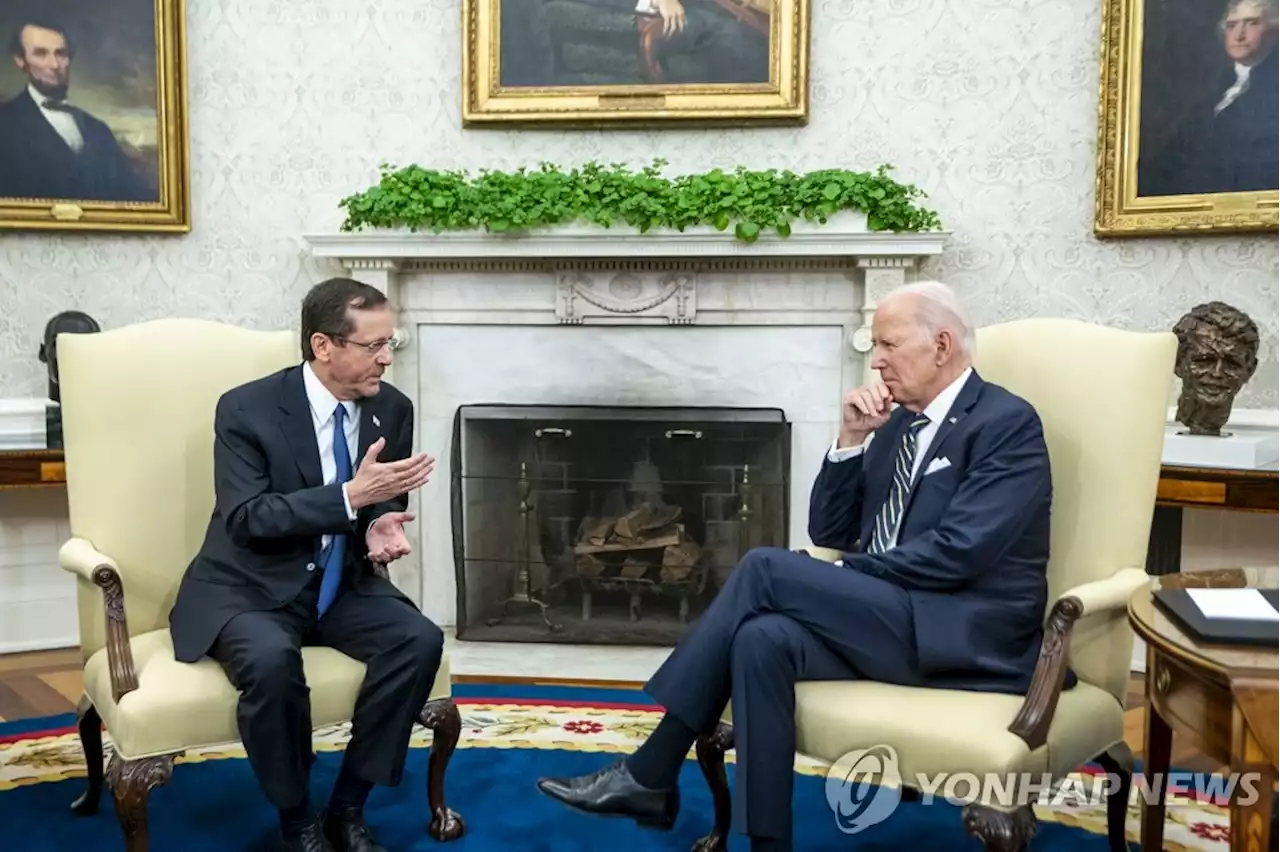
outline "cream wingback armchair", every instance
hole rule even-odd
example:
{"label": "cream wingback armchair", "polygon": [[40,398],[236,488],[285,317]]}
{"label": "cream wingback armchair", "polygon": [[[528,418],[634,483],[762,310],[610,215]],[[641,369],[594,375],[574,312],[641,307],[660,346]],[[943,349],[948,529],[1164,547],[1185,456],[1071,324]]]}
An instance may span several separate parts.
{"label": "cream wingback armchair", "polygon": [[[933,779],[937,773],[1032,773],[1037,781],[1049,774],[1058,779],[1094,759],[1123,782],[1108,800],[1109,848],[1125,851],[1125,818],[1134,762],[1125,743],[1123,717],[1134,641],[1125,610],[1131,593],[1148,582],[1145,557],[1160,469],[1169,390],[1176,348],[1173,334],[1128,332],[1064,319],[1028,319],[979,330],[975,368],[986,379],[1026,398],[1041,415],[1050,454],[1054,488],[1045,636],[1033,681],[1026,697],[950,690],[900,687],[876,682],[812,682],[797,685],[797,751],[832,765],[848,752],[885,745],[894,749],[904,800],[919,796],[907,784],[923,774]],[[965,808],[964,826],[990,850],[1023,850],[1036,832],[1032,807],[1009,801],[980,801]],[[700,739],[695,749],[715,800],[715,829],[693,846],[702,852],[724,849],[730,822],[730,800],[722,758],[734,739],[728,714],[712,735]],[[1076,686],[1062,690],[1067,666],[1079,676]],[[825,550],[814,555],[834,561],[840,554]]]}
{"label": "cream wingback armchair", "polygon": [[[88,771],[88,790],[73,806],[78,815],[96,812],[103,780],[103,726],[113,746],[106,773],[129,852],[148,849],[147,801],[150,790],[168,781],[175,758],[188,750],[238,743],[236,708],[238,694],[217,663],[207,658],[192,665],[175,661],[167,620],[183,571],[202,543],[213,505],[213,414],[218,397],[229,388],[298,362],[301,353],[296,333],[252,331],[200,320],[164,319],[90,335],[61,335],[58,344],[71,537],[60,550],[61,566],[76,576],[80,638],[85,662],[79,729]],[[433,730],[427,793],[431,814],[430,832],[440,841],[462,834],[462,822],[444,803],[444,771],[460,734],[460,716],[452,700],[447,654],[419,721]],[[365,665],[329,648],[308,648],[302,653],[316,727],[349,721]],[[181,842],[174,838],[159,845],[167,848]]]}

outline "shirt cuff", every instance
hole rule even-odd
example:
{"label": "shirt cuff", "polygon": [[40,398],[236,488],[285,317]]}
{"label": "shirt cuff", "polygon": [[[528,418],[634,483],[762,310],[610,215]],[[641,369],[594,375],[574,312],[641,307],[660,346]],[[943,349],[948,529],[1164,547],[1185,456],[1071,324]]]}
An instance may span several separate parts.
{"label": "shirt cuff", "polygon": [[351,505],[348,493],[348,483],[343,483],[341,488],[344,504],[348,518],[352,521],[356,521],[356,514]]}
{"label": "shirt cuff", "polygon": [[865,450],[866,443],[851,447],[842,448],[838,447],[838,436],[832,443],[827,455],[828,460],[833,463],[839,463],[855,457],[861,454]]}

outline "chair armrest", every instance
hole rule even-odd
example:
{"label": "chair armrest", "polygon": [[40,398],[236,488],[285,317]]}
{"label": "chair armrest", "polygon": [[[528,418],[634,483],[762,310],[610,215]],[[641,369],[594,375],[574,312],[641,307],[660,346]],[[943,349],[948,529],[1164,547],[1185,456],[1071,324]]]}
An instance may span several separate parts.
{"label": "chair armrest", "polygon": [[125,610],[123,583],[115,561],[95,549],[91,542],[81,538],[70,538],[59,551],[59,563],[62,568],[101,588],[104,606],[106,641],[110,678],[115,701],[138,687],[136,670],[132,654]]}
{"label": "chair armrest", "polygon": [[1036,749],[1045,743],[1065,679],[1070,639],[1075,622],[1082,617],[1104,613],[1112,613],[1125,609],[1129,598],[1136,589],[1151,581],[1145,570],[1126,568],[1107,578],[1079,585],[1065,592],[1056,600],[1048,618],[1035,671],[1023,703],[1008,730],[1023,740],[1029,748]]}
{"label": "chair armrest", "polygon": [[801,552],[819,560],[833,563],[843,558],[843,553],[837,549],[815,546],[802,549]]}

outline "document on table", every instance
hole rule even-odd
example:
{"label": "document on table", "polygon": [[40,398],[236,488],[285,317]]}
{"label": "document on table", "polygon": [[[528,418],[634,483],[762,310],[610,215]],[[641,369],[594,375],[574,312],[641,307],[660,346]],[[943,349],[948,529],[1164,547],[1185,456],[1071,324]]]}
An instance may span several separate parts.
{"label": "document on table", "polygon": [[1264,621],[1280,621],[1280,613],[1262,594],[1258,589],[1241,589],[1206,588],[1186,590],[1188,595],[1207,619],[1230,619]]}

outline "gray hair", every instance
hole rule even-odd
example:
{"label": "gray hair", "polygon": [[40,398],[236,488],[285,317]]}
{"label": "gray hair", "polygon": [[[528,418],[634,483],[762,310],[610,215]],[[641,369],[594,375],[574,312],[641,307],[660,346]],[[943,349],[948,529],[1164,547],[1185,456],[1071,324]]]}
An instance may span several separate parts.
{"label": "gray hair", "polygon": [[1280,22],[1280,4],[1275,0],[1228,0],[1225,6],[1218,26],[1220,31],[1225,31],[1226,22],[1229,16],[1241,6],[1246,5],[1257,6],[1261,12],[1268,28],[1276,28]]}
{"label": "gray hair", "polygon": [[920,280],[893,290],[881,300],[881,304],[899,296],[916,296],[920,303],[920,320],[923,328],[931,338],[944,330],[949,331],[956,340],[961,355],[970,361],[976,353],[976,334],[965,307],[948,285],[936,280]]}

